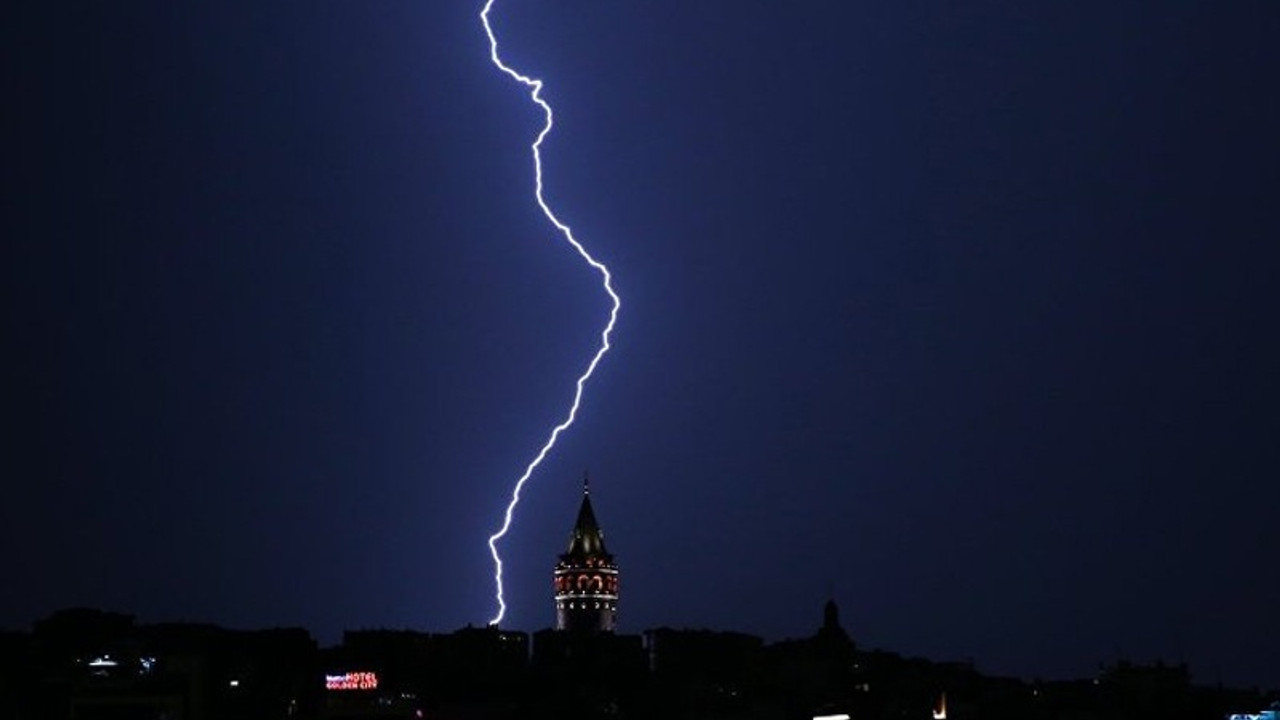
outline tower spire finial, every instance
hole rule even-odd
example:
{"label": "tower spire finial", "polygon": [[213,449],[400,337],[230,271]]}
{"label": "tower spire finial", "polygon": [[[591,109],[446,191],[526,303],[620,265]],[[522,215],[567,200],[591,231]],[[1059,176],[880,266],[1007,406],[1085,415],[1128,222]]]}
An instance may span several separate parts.
{"label": "tower spire finial", "polygon": [[584,470],[583,479],[583,492],[584,496],[589,495],[589,471]]}

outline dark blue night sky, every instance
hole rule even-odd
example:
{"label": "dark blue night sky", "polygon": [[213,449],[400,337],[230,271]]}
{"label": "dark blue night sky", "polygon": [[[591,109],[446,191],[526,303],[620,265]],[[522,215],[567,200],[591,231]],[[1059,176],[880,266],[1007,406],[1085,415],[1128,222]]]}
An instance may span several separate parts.
{"label": "dark blue night sky", "polygon": [[[589,387],[579,420],[532,479],[507,542],[509,627],[534,631],[552,623],[551,566],[568,539],[583,476],[622,573],[621,626],[628,633],[662,625],[732,629],[778,638],[811,634],[830,595],[859,644],[941,659],[973,658],[981,671],[1077,678],[1114,659],[1188,661],[1198,681],[1280,687],[1280,340],[1277,335],[1280,12],[1274,2],[971,2],[499,0],[493,16],[508,62],[546,80],[559,125],[546,146],[548,201],[613,273],[624,304],[613,347]],[[596,274],[564,245],[533,202],[529,144],[542,119],[521,88],[491,67],[476,3],[453,1],[24,3],[0,21],[4,74],[1,224],[6,344],[0,626],[22,627],[60,607],[82,605],[242,627],[305,625],[328,643],[345,627],[448,629],[488,620],[494,608],[486,537],[497,528],[512,483],[563,414],[609,311]]]}

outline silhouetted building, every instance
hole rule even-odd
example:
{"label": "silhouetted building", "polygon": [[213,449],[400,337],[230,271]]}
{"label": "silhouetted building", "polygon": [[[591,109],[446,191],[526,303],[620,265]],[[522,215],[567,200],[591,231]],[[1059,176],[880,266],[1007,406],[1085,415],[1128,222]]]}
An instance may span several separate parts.
{"label": "silhouetted building", "polygon": [[557,630],[581,632],[611,632],[615,630],[619,582],[618,568],[612,555],[606,551],[603,533],[597,522],[590,501],[588,480],[584,477],[582,501],[567,551],[559,557],[554,573]]}
{"label": "silhouetted building", "polygon": [[421,709],[431,717],[441,717],[441,708],[485,702],[510,703],[523,692],[523,684],[529,661],[529,636],[525,633],[500,630],[493,626],[484,628],[468,627],[449,634],[432,634],[406,630],[368,630],[346,631],[342,646],[325,651],[323,659],[325,688],[322,718],[412,717]]}
{"label": "silhouetted building", "polygon": [[838,608],[834,600],[828,600],[823,607],[823,622],[815,634],[807,638],[783,641],[772,645],[765,650],[767,683],[774,685],[777,693],[792,703],[793,712],[811,712],[812,716],[859,712],[864,716],[866,682],[857,663],[858,657],[855,644],[840,624]]}
{"label": "silhouetted building", "polygon": [[749,712],[768,706],[771,699],[759,692],[765,687],[763,669],[764,640],[760,637],[741,633],[664,628],[645,631],[645,641],[651,679],[652,714],[675,720],[685,718],[768,717],[759,712]]}
{"label": "silhouetted building", "polygon": [[622,635],[609,632],[574,632],[546,629],[534,633],[531,667],[532,673],[532,716],[562,718],[619,718],[621,708],[633,707],[648,676],[641,636],[637,635]]}
{"label": "silhouetted building", "polygon": [[[1127,720],[1134,717],[1167,720],[1278,720],[1280,693],[1194,685],[1186,665],[1114,663],[1090,679],[1044,682],[983,675],[971,662],[939,662],[854,647],[833,602],[825,605],[821,627],[809,637],[773,643],[743,633],[657,628],[641,636],[604,631],[574,632],[548,628],[533,635],[472,626],[445,635],[391,629],[347,632],[342,646],[321,651],[303,629],[230,630],[199,623],[136,624],[132,616],[86,609],[61,611],[35,623],[34,632],[0,632],[0,720],[513,720],[531,718],[566,720],[795,720],[846,716],[862,720],[1029,720]],[[588,508],[584,530],[595,527]]]}
{"label": "silhouetted building", "polygon": [[0,661],[0,668],[12,671],[21,684],[8,687],[0,681],[0,718],[20,720],[217,720],[236,718],[312,718],[316,698],[317,646],[305,629],[235,631],[204,624],[178,623],[138,625],[130,615],[79,608],[60,611],[38,622],[28,639],[19,638]]}

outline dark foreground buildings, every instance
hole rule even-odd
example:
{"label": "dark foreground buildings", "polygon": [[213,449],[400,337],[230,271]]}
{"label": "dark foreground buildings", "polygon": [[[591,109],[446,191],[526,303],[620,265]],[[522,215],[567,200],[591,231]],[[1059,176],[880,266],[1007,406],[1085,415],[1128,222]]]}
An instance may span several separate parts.
{"label": "dark foreground buildings", "polygon": [[339,647],[321,649],[304,629],[234,631],[201,624],[137,624],[132,616],[84,609],[64,610],[36,623],[31,632],[0,632],[0,720],[238,720],[271,719],[360,720],[365,718],[459,720],[534,718],[643,718],[850,719],[1029,718],[1087,720],[1227,718],[1234,714],[1251,715],[1250,720],[1280,720],[1270,708],[1280,695],[1192,686],[1186,666],[1114,664],[1092,678],[1072,682],[1036,682],[983,676],[969,663],[940,663],[859,649],[841,625],[837,605],[829,600],[813,636],[769,644],[755,636],[732,632],[662,628],[631,636],[615,632],[619,595],[618,573],[585,489],[568,548],[553,568],[556,627],[529,634],[490,627],[435,634],[403,630],[348,631]]}

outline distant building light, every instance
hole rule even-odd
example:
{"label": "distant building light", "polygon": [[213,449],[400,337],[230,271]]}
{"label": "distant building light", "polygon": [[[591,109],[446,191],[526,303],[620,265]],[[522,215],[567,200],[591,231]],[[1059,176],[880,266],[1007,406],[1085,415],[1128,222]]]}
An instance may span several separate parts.
{"label": "distant building light", "polygon": [[850,715],[846,714],[834,714],[832,715],[826,715],[814,716],[813,720],[850,720]]}
{"label": "distant building light", "polygon": [[343,674],[333,675],[325,674],[326,689],[331,691],[344,690],[372,690],[378,688],[378,678],[375,672],[350,672]]}
{"label": "distant building light", "polygon": [[112,667],[117,667],[119,663],[111,659],[109,655],[104,655],[95,659],[89,663],[89,667],[97,668]]}
{"label": "distant building light", "polygon": [[229,687],[234,688],[238,688],[241,682],[237,679],[233,679],[229,681]]}

